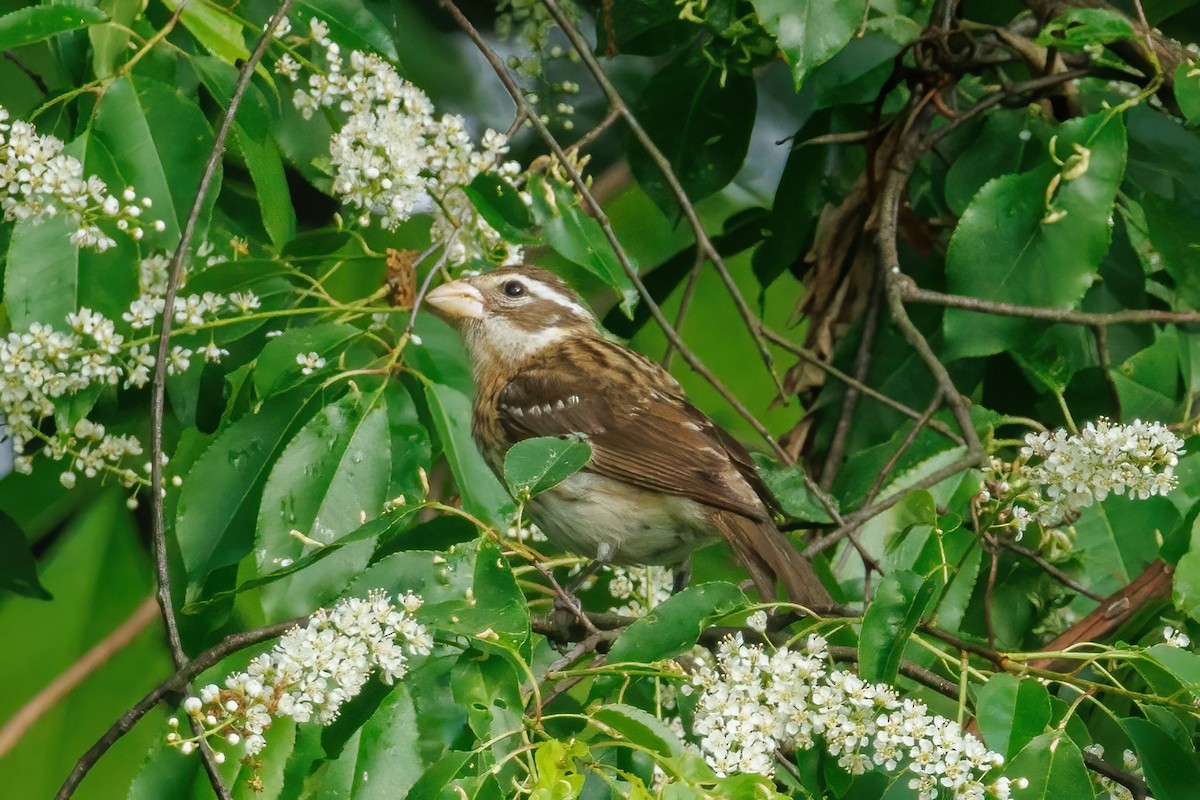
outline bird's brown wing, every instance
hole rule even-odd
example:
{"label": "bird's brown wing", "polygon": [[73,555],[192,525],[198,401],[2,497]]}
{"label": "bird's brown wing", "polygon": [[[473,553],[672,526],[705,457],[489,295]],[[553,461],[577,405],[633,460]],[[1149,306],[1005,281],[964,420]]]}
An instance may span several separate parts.
{"label": "bird's brown wing", "polygon": [[[579,435],[593,447],[587,470],[642,488],[685,497],[756,520],[767,520],[767,511],[732,459],[717,427],[683,397],[674,381],[655,365],[607,340],[596,339],[574,348],[564,348],[518,373],[498,395],[499,420],[510,444],[529,437]],[[600,382],[594,379],[603,374],[632,376],[624,381]],[[603,363],[622,369],[595,369],[597,359]],[[592,368],[582,370],[583,362],[592,362]]]}

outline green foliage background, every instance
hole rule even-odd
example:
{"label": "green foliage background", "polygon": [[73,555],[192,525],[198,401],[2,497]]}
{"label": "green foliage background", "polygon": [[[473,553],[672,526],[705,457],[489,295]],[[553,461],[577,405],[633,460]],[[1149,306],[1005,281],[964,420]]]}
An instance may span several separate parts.
{"label": "green foliage background", "polygon": [[[972,513],[981,461],[934,482],[929,477],[970,452],[929,365],[889,312],[887,268],[875,250],[879,188],[907,124],[932,144],[917,151],[899,220],[899,269],[922,289],[1063,314],[1039,320],[899,297],[921,340],[964,398],[971,429],[989,454],[1012,460],[1029,419],[1052,429],[1098,418],[1158,420],[1194,432],[1200,360],[1193,313],[1200,305],[1200,71],[1183,43],[1200,41],[1200,12],[1190,0],[1121,3],[1093,12],[1045,2],[618,0],[580,4],[579,25],[627,106],[669,162],[755,320],[772,332],[773,376],[729,288],[703,257],[668,180],[619,121],[589,144],[587,169],[617,238],[682,341],[800,463],[789,467],[677,352],[670,366],[700,408],[757,448],[801,547],[838,527],[801,476],[817,477],[842,516],[862,511],[858,550],[844,539],[815,558],[839,599],[866,612],[820,627],[869,680],[892,682],[951,718],[978,718],[978,733],[1032,784],[1014,797],[1096,797],[1080,751],[1091,742],[1134,751],[1158,800],[1192,797],[1200,779],[1196,732],[1200,658],[1161,644],[1164,624],[1200,635],[1200,556],[1195,546],[1200,461],[1189,451],[1172,495],[1141,501],[1111,495],[1074,520],[1072,548],[1041,557],[1002,547]],[[268,798],[378,797],[509,796],[645,796],[656,763],[676,779],[670,797],[749,796],[769,783],[737,775],[720,782],[665,725],[654,672],[716,625],[741,625],[753,605],[736,585],[745,576],[722,546],[699,552],[692,587],[613,639],[608,664],[541,710],[567,716],[526,729],[531,674],[548,694],[562,677],[544,674],[559,656],[537,619],[549,602],[526,562],[472,522],[506,530],[516,504],[476,453],[469,434],[470,370],[454,333],[423,313],[406,339],[407,312],[385,302],[386,252],[430,247],[429,218],[418,215],[394,232],[348,223],[323,168],[336,113],[305,121],[290,103],[291,87],[270,71],[279,43],[252,82],[196,233],[234,259],[192,273],[188,291],[256,291],[264,311],[214,334],[231,355],[167,379],[166,468],[169,555],[185,651],[194,655],[229,634],[290,618],[374,587],[421,593],[442,646],[395,688],[373,682],[331,728],[277,723],[258,771]],[[175,248],[238,70],[274,5],[193,0],[171,28],[172,2],[85,1],[0,7],[0,106],[63,140],[88,172],[151,197],[166,229],[102,254],[73,247],[65,220],[0,225],[5,329],[54,324],[84,305],[116,319],[137,295],[137,259]],[[0,480],[0,719],[8,719],[153,595],[149,503],[128,511],[121,487],[92,479],[64,489],[56,465],[37,460],[33,473]],[[514,107],[486,63],[440,4],[405,0],[300,0],[291,13],[299,35],[318,17],[343,48],[380,52],[445,111],[464,114],[472,131],[508,128]],[[0,759],[4,797],[51,797],[77,759],[120,714],[172,672],[157,618],[45,712]],[[655,359],[668,348],[601,231],[565,181],[534,177],[558,199],[512,216],[505,234],[578,287],[611,331]],[[86,778],[77,797],[183,798],[211,796],[200,762],[162,744],[175,697],[123,737]],[[1022,655],[997,665],[986,654],[1034,652],[1097,602],[1058,580],[1045,561],[1096,596],[1118,593],[1160,559],[1176,568],[1170,598],[1160,592],[1104,639],[1095,660],[1027,672]],[[553,81],[581,83],[570,119],[551,113],[549,131],[565,145],[603,122],[609,107],[579,62],[560,58],[525,86],[554,106]],[[84,415],[149,441],[148,391],[110,388],[67,401],[48,425],[69,425]],[[776,788],[794,797],[880,797],[878,775],[855,779],[815,755]],[[795,366],[799,347],[893,401],[860,396],[845,434],[838,433],[847,384]],[[548,149],[528,127],[514,137],[513,155],[526,166]],[[463,12],[491,37],[498,12],[487,3],[464,3]],[[947,698],[900,668],[904,662],[947,680],[958,691]],[[249,797],[248,767],[231,758],[224,770],[235,797]],[[817,289],[845,291],[843,307],[805,305]],[[198,680],[209,683],[246,663],[240,651]],[[1141,12],[1167,43],[1147,57]],[[1165,312],[1127,322],[1067,313]],[[305,376],[294,357],[316,351],[328,364]],[[611,605],[602,584],[582,599],[593,612]],[[484,215],[506,216],[481,190],[471,197]],[[536,471],[507,477],[516,488],[545,483]],[[371,312],[389,311],[386,331],[370,333]],[[178,341],[197,348],[210,334],[185,330]],[[336,542],[315,550],[291,531]],[[1032,82],[1076,69],[1078,80]],[[901,780],[885,796],[915,797]]]}

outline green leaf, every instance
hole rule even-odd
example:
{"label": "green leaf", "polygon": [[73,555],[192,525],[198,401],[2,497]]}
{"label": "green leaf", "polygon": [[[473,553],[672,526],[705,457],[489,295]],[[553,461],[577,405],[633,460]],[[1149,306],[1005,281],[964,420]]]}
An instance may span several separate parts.
{"label": "green leaf", "polygon": [[524,703],[521,696],[521,675],[515,670],[512,662],[500,654],[471,649],[463,653],[452,671],[451,678],[454,700],[466,710],[470,729],[480,742],[494,741],[491,751],[496,757],[501,757],[519,746],[519,737],[513,735],[523,724]]}
{"label": "green leaf", "polygon": [[288,433],[300,418],[306,405],[307,395],[297,394],[276,399],[256,413],[249,414],[226,426],[220,431],[191,468],[180,492],[175,530],[188,579],[187,601],[196,600],[206,578],[214,569],[235,563],[251,551],[253,543],[253,522],[268,468],[288,438]]}
{"label": "green leaf", "polygon": [[437,619],[440,627],[473,636],[489,631],[497,637],[500,644],[507,650],[515,650],[527,641],[530,626],[528,602],[518,587],[515,577],[498,544],[489,537],[481,537],[472,552],[470,545],[458,548],[447,560],[457,566],[460,573],[470,569],[472,576],[470,595],[425,606],[422,611],[430,620]]}
{"label": "green leaf", "polygon": [[31,550],[26,536],[15,521],[6,514],[0,511],[0,592],[10,592],[34,599],[49,600],[53,598],[39,581],[36,561]]}
{"label": "green leaf", "polygon": [[64,216],[43,221],[21,220],[14,226],[4,274],[4,291],[5,307],[15,327],[26,328],[33,322],[41,322],[60,327],[64,326],[66,316],[77,309],[80,251],[68,239],[74,226]]}
{"label": "green leaf", "polygon": [[181,610],[186,614],[199,614],[214,606],[249,590],[271,584],[287,576],[300,572],[332,555],[345,546],[361,541],[382,542],[393,542],[412,528],[412,518],[418,507],[401,511],[371,520],[354,531],[319,549],[315,550],[286,566],[244,581],[234,588],[214,593],[204,599],[185,604]]}
{"label": "green leaf", "polygon": [[775,38],[780,50],[791,67],[797,90],[810,71],[830,58],[845,46],[865,22],[866,0],[845,0],[841,2],[820,2],[816,0],[752,0],[752,4],[763,27]]}
{"label": "green leaf", "polygon": [[[232,131],[230,145],[244,160],[255,188],[255,198],[260,210],[264,227],[276,250],[280,250],[296,236],[296,216],[277,142],[274,135],[271,111],[257,86],[251,83],[244,94]],[[214,58],[200,57],[192,61],[207,87],[223,106],[228,106],[237,78],[237,70],[231,65]]]}
{"label": "green leaf", "polygon": [[1163,730],[1144,719],[1130,718],[1121,721],[1121,725],[1134,743],[1149,788],[1156,800],[1189,800],[1195,796],[1197,786],[1200,786],[1200,770],[1194,749],[1185,749]]}
{"label": "green leaf", "polygon": [[[151,197],[154,204],[146,218],[162,219],[166,229],[160,234],[147,229],[146,242],[173,246],[178,239],[183,222],[190,212],[213,141],[213,135],[207,120],[194,99],[187,98],[172,86],[145,78],[124,76],[107,85],[98,106],[93,129],[95,140],[108,149],[127,186],[135,187],[140,195]],[[218,178],[210,187],[201,215],[197,238],[204,236],[208,217],[220,191],[220,182]],[[120,187],[109,187],[117,195]]]}
{"label": "green leaf", "polygon": [[1175,607],[1193,619],[1200,620],[1200,517],[1192,524],[1190,549],[1178,560],[1173,579],[1172,599]]}
{"label": "green leaf", "polygon": [[528,208],[515,188],[507,182],[490,173],[481,172],[467,185],[461,188],[487,223],[499,233],[506,241],[521,244],[533,244],[540,240],[531,230],[533,221]]}
{"label": "green leaf", "polygon": [[947,203],[955,213],[961,215],[979,190],[990,181],[1003,175],[1020,171],[1032,149],[1039,147],[1037,138],[1029,134],[1039,120],[1026,109],[1005,109],[986,116],[963,152],[954,159],[946,173],[944,192]]}
{"label": "green leaf", "polygon": [[686,588],[656,607],[647,615],[635,621],[616,639],[608,654],[608,663],[613,664],[630,662],[647,663],[671,657],[685,651],[697,642],[702,631],[711,622],[747,605],[748,601],[740,589],[729,583],[713,582]]}
{"label": "green leaf", "polygon": [[591,718],[618,733],[621,737],[656,753],[665,758],[670,758],[682,755],[685,747],[678,737],[665,723],[642,709],[622,703],[607,704],[594,712]]}
{"label": "green leaf", "polygon": [[[633,110],[640,123],[667,161],[690,200],[696,202],[717,192],[733,179],[745,160],[756,115],[756,89],[753,77],[735,71],[727,72],[711,63],[699,50],[690,49],[652,77],[633,105]],[[630,167],[639,184],[666,214],[675,215],[679,201],[658,166],[643,147],[631,142],[628,155]]]}
{"label": "green leaf", "polygon": [[[250,53],[245,43],[242,23],[223,7],[208,0],[189,0],[184,7],[180,17],[183,24],[199,43],[215,56],[232,65],[249,57]],[[174,12],[181,4],[181,0],[163,0],[164,5]]]}
{"label": "green leaf", "polygon": [[1038,45],[1074,50],[1090,45],[1103,44],[1134,38],[1136,34],[1128,17],[1119,11],[1102,8],[1069,8],[1060,15],[1049,21],[1034,40]]}
{"label": "green leaf", "polygon": [[1195,61],[1182,63],[1178,66],[1174,73],[1176,99],[1188,122],[1194,126],[1200,126],[1200,68]]}
{"label": "green leaf", "polygon": [[695,38],[695,24],[680,18],[679,7],[656,0],[613,0],[611,8],[606,10],[605,24],[597,27],[598,44],[597,53],[607,54],[613,46],[619,54],[635,55],[661,55]]}
{"label": "green leaf", "polygon": [[448,786],[468,761],[477,756],[474,752],[452,751],[428,767],[405,795],[405,800],[438,800],[455,796]]}
{"label": "green leaf", "polygon": [[258,207],[263,213],[263,226],[276,249],[281,249],[296,236],[296,216],[288,186],[287,176],[283,174],[283,161],[274,139],[258,140],[251,138],[240,125],[235,125],[233,131],[235,144],[246,162],[258,201]]}
{"label": "green leaf", "polygon": [[259,398],[264,400],[288,390],[309,379],[302,371],[306,368],[296,359],[313,351],[328,361],[347,344],[362,333],[357,327],[342,323],[323,323],[315,325],[288,329],[283,334],[268,341],[257,359],[253,377],[253,384]]}
{"label": "green leaf", "polygon": [[505,456],[504,465],[505,480],[513,496],[520,499],[535,496],[557,485],[584,467],[591,457],[591,446],[584,441],[551,437],[539,437],[519,442],[510,448]]}
{"label": "green leaf", "polygon": [[92,60],[94,72],[97,78],[108,78],[112,76],[119,64],[123,62],[131,52],[128,47],[133,23],[143,11],[143,0],[99,0],[99,8],[109,16],[111,24],[91,26],[88,30],[88,37],[91,43],[93,52]]}
{"label": "green leaf", "polygon": [[984,741],[988,747],[1010,759],[1046,729],[1051,717],[1050,699],[1046,688],[1033,679],[1019,679],[1011,675],[1002,673],[994,676],[976,693],[976,720]]}
{"label": "green leaf", "polygon": [[337,760],[351,762],[354,778],[351,796],[356,800],[392,799],[403,796],[416,782],[424,763],[420,756],[417,711],[411,691],[405,679],[401,679],[388,692],[372,715],[359,730],[353,746],[347,746]]}
{"label": "green leaf", "polygon": [[1079,749],[1075,743],[1060,730],[1037,736],[1009,762],[1005,766],[1003,774],[1014,781],[1025,778],[1029,785],[1015,794],[1015,800],[1094,800],[1095,795]]}
{"label": "green leaf", "polygon": [[[382,511],[390,477],[391,449],[387,434],[387,414],[385,404],[351,393],[331,403],[315,414],[287,445],[271,469],[263,491],[258,517],[255,549],[259,571],[266,573],[312,554],[359,530]],[[262,602],[267,618],[284,618],[308,613],[335,597],[368,564],[375,542],[361,540],[333,557],[279,582],[263,593]],[[292,534],[293,529],[317,544],[307,544]]]}
{"label": "green leaf", "polygon": [[530,180],[530,192],[533,199],[532,211],[538,224],[542,226],[550,247],[564,257],[587,270],[607,284],[620,292],[622,308],[627,316],[631,316],[637,294],[602,229],[595,219],[583,212],[573,192],[565,187],[547,181],[539,175]]}
{"label": "green leaf", "polygon": [[508,494],[479,454],[471,434],[471,401],[463,394],[447,386],[436,383],[425,383],[425,391],[433,422],[455,480],[463,497],[464,507],[470,512],[487,520],[502,521],[506,509],[513,506]]}
{"label": "green leaf", "polygon": [[0,52],[40,41],[61,33],[109,21],[108,15],[99,9],[80,2],[60,2],[53,5],[38,5],[19,9],[0,17]]}
{"label": "green leaf", "polygon": [[763,480],[786,514],[790,517],[797,520],[827,524],[834,522],[828,512],[808,486],[804,479],[805,473],[802,465],[784,466],[764,454],[754,453],[752,457]]}
{"label": "green leaf", "polygon": [[880,583],[864,615],[858,649],[860,672],[865,680],[877,682],[891,682],[895,680],[903,653],[910,636],[935,597],[936,581],[907,571],[895,571],[887,574]]}
{"label": "green leaf", "polygon": [[[1073,308],[1096,278],[1096,270],[1110,244],[1109,220],[1126,161],[1125,131],[1120,119],[1104,113],[1068,121],[1059,127],[1056,152],[1062,160],[1080,158],[1073,145],[1086,149],[1087,169],[1073,179],[1060,179],[1050,205],[1051,217],[1043,203],[1052,178],[1067,170],[1048,162],[1029,172],[997,178],[980,189],[957,224],[947,254],[946,270],[949,289],[953,293],[1010,303],[1056,308]],[[1029,327],[1028,321],[951,309],[944,316],[945,339],[951,357],[990,355],[1016,347]]]}
{"label": "green leaf", "polygon": [[378,52],[394,62],[398,57],[394,39],[390,31],[362,0],[301,0],[295,4],[301,14],[321,19],[328,25],[331,38],[340,43],[344,48]]}

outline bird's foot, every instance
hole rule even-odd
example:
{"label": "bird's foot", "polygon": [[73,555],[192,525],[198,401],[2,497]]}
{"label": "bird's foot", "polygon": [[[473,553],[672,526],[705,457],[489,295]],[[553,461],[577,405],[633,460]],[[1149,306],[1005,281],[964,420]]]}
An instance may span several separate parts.
{"label": "bird's foot", "polygon": [[682,562],[674,567],[671,594],[673,595],[679,593],[688,586],[691,576],[691,559],[690,556]]}

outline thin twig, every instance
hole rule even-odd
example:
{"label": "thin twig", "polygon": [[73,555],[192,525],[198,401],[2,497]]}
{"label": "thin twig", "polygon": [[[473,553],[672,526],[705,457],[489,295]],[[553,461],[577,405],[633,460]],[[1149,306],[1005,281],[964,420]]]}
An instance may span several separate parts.
{"label": "thin twig", "polygon": [[1107,328],[1103,326],[1091,326],[1091,330],[1096,345],[1098,363],[1108,388],[1113,405],[1114,412],[1112,416],[1116,421],[1120,421],[1122,417],[1121,410],[1121,397],[1112,372],[1112,365],[1107,340]]}
{"label": "thin twig", "polygon": [[921,288],[906,276],[901,282],[900,291],[903,301],[929,304],[1001,316],[1035,319],[1093,327],[1102,327],[1125,324],[1191,324],[1200,323],[1200,311],[1172,311],[1148,309],[1128,309],[1112,312],[1086,312],[1074,310],[1013,304],[960,295],[949,294]]}
{"label": "thin twig", "polygon": [[[202,209],[214,176],[224,154],[224,146],[245,90],[275,31],[292,4],[292,0],[282,0],[280,7],[267,23],[251,55],[240,67],[238,78],[220,126],[214,137],[212,149],[196,192],[196,196],[170,263],[151,395],[151,477],[152,548],[156,566],[157,598],[168,634],[168,643],[173,662],[178,670],[188,663],[188,657],[182,645],[174,610],[165,528],[163,476],[163,431],[166,373],[173,308],[185,259]],[[200,749],[205,768],[215,793],[223,800],[230,800],[230,794],[224,783],[211,750],[203,740]]]}
{"label": "thin twig", "polygon": [[227,636],[219,643],[201,653],[156,687],[141,700],[122,715],[77,761],[64,783],[55,796],[56,800],[66,800],[72,796],[81,781],[112,745],[133,728],[135,724],[160,702],[170,695],[184,691],[194,678],[232,653],[274,638],[305,622],[305,618],[298,618]]}
{"label": "thin twig", "polygon": [[[844,454],[846,442],[855,413],[860,395],[858,389],[852,385],[847,385],[842,401],[840,413],[833,437],[822,468],[820,483],[821,487],[827,490],[831,487]],[[871,361],[871,355],[877,327],[881,302],[881,295],[877,285],[871,296],[856,356],[854,378],[859,385],[865,382]]]}
{"label": "thin twig", "polygon": [[[699,280],[701,270],[704,262],[703,251],[697,247],[694,265],[690,273],[681,298],[674,325],[677,330],[681,330],[685,316],[689,307]],[[665,369],[669,370],[674,352],[674,348],[669,341],[661,363]]]}
{"label": "thin twig", "polygon": [[[915,420],[922,419],[922,412],[912,408],[877,390],[823,360],[802,346],[788,339],[770,328],[764,328],[764,332],[771,341],[792,353],[808,363],[819,368],[838,380],[854,388],[862,394],[890,408]],[[929,428],[952,440],[956,445],[964,445],[963,439],[948,426],[937,420],[930,420],[928,424]]]}
{"label": "thin twig", "polygon": [[117,653],[126,647],[158,617],[157,600],[152,596],[141,603],[125,621],[85,653],[66,670],[58,675],[9,719],[0,730],[0,758],[10,750],[33,724]]}
{"label": "thin twig", "polygon": [[[690,368],[708,382],[736,412],[746,420],[784,463],[791,464],[792,459],[761,421],[731,392],[724,385],[684,342],[652,297],[613,230],[611,222],[590,190],[579,171],[570,161],[562,146],[535,113],[529,117],[530,124],[559,160],[563,170],[567,174],[583,201],[585,210],[596,220],[622,268],[656,322]],[[485,57],[519,108],[527,110],[532,109],[504,62],[452,0],[441,0],[442,4]]]}
{"label": "thin twig", "polygon": [[884,466],[868,493],[866,502],[871,504],[882,488],[888,476],[895,467],[901,457],[917,438],[920,432],[941,404],[943,397],[940,388],[934,396],[920,419],[918,419],[903,441]]}
{"label": "thin twig", "polygon": [[998,543],[1005,548],[1032,561],[1056,580],[1073,591],[1097,602],[1103,602],[1105,597],[1089,589],[1076,581],[1061,569],[1051,563],[1035,551],[1007,539],[1001,538]]}
{"label": "thin twig", "polygon": [[918,480],[907,486],[903,487],[905,491],[895,491],[876,503],[845,516],[844,523],[835,530],[808,545],[803,551],[803,555],[810,559],[830,547],[874,517],[889,509],[908,496],[908,492],[931,487],[970,468],[979,466],[979,458],[972,454],[968,454]]}
{"label": "thin twig", "polygon": [[601,67],[591,48],[571,21],[563,12],[555,0],[541,0],[567,37],[609,102],[611,108],[618,110],[635,138],[645,150],[662,174],[692,228],[697,244],[713,265],[733,300],[740,315],[755,341],[761,358],[773,380],[781,401],[786,402],[786,396],[780,379],[774,367],[774,358],[763,335],[762,322],[753,311],[732,276],[722,257],[705,230],[699,215],[675,173],[671,164],[642,126]]}

